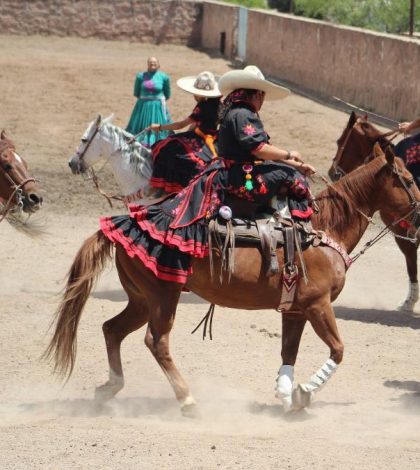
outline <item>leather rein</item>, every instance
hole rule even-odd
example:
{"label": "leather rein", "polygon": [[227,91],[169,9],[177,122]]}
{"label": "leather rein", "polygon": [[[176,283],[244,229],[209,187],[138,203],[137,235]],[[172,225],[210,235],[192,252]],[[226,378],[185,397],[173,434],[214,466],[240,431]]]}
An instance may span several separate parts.
{"label": "leather rein", "polygon": [[[361,122],[359,117],[353,125],[347,134],[342,145],[339,147],[338,152],[334,160],[332,165],[337,176],[340,178],[348,174],[341,168],[340,164],[345,150],[347,146],[349,140],[351,136],[357,125]],[[385,139],[386,143],[384,147],[387,147],[400,133],[399,129],[395,129],[379,135],[375,140],[375,142]],[[364,163],[369,162],[373,155],[373,153],[371,153],[364,159]]]}
{"label": "leather rein", "polygon": [[[365,243],[362,249],[351,258],[353,262],[363,254],[372,246],[389,233],[392,233],[394,237],[407,240],[417,244],[417,239],[398,235],[391,230],[410,217],[408,223],[416,228],[418,232],[420,225],[420,203],[415,197],[410,187],[414,184],[413,176],[408,182],[404,179],[396,164],[394,162],[392,169],[393,172],[398,178],[409,197],[411,209],[403,216],[387,225],[372,239]],[[347,175],[338,165],[341,159],[351,134],[359,120],[358,120],[349,131],[342,145],[335,160],[336,164],[334,168],[341,177]],[[387,138],[387,146],[401,132],[398,130],[392,130],[379,136],[377,140],[393,136],[388,140]],[[324,183],[342,197],[345,197],[341,192],[324,177],[318,173]],[[371,224],[375,225],[371,217],[356,208],[357,212]],[[372,158],[373,152],[365,158],[364,163],[368,163]]]}
{"label": "leather rein", "polygon": [[[111,208],[113,207],[112,200],[122,201],[126,206],[135,199],[144,197],[144,191],[140,190],[134,193],[127,196],[123,196],[118,194],[110,194],[101,189],[99,182],[99,179],[94,170],[93,167],[88,167],[87,169],[94,184],[95,189],[106,199]],[[95,127],[94,131],[87,141],[84,149],[79,153],[78,151],[77,153],[79,161],[83,161],[83,159],[88,149],[96,136],[100,131],[101,127],[100,122],[95,122]],[[143,131],[133,137],[133,139],[144,132]],[[130,143],[131,139],[127,142]],[[108,162],[108,159],[104,165]]]}

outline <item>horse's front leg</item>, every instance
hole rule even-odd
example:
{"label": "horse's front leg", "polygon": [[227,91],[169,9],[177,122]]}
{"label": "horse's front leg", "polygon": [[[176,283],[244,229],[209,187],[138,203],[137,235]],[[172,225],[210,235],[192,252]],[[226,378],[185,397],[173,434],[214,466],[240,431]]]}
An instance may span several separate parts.
{"label": "horse's front leg", "polygon": [[342,360],[344,351],[344,345],[340,337],[337,326],[334,311],[328,297],[328,299],[317,301],[305,309],[306,317],[310,322],[318,336],[325,342],[330,349],[330,357],[314,375],[310,378],[309,382],[300,385],[292,392],[292,399],[293,409],[299,409],[308,406],[313,398],[313,394],[319,391],[326,383],[335,371]]}
{"label": "horse's front leg", "polygon": [[417,245],[407,240],[396,238],[396,242],[401,251],[405,256],[407,271],[409,278],[409,285],[407,297],[399,304],[398,309],[399,311],[413,312],[415,305],[419,298],[419,289],[417,275],[418,275],[417,264]]}
{"label": "horse's front leg", "polygon": [[294,366],[298,352],[299,347],[306,320],[305,316],[301,314],[282,313],[282,364],[279,370],[275,388],[277,397],[281,399],[285,412],[293,410],[292,396],[294,372]]}

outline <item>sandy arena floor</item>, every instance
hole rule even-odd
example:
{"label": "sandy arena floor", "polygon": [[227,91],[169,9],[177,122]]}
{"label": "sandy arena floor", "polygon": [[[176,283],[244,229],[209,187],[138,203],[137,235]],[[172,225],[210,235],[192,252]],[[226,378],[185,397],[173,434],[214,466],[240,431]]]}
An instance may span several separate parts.
{"label": "sandy arena floor", "polygon": [[[125,300],[113,266],[106,271],[86,307],[79,329],[77,361],[73,376],[65,386],[56,381],[50,366],[38,360],[49,339],[48,329],[66,273],[82,241],[97,229],[98,215],[122,212],[122,206],[111,209],[88,183],[70,173],[66,162],[88,124],[99,113],[105,116],[115,112],[115,124],[125,127],[134,102],[132,90],[135,73],[144,68],[147,56],[156,54],[174,83],[170,108],[174,119],[185,117],[193,107],[192,98],[175,87],[175,79],[209,69],[219,74],[228,70],[229,62],[183,47],[61,38],[0,36],[0,129],[5,128],[45,189],[45,205],[36,218],[49,232],[41,239],[30,239],[3,222],[0,227],[1,263],[0,303],[1,307],[0,354],[2,361],[0,380],[0,469],[8,469],[284,469],[420,469],[420,318],[395,311],[396,304],[406,295],[406,273],[402,256],[391,238],[384,239],[357,262],[349,272],[346,287],[335,304],[338,324],[346,346],[344,362],[310,409],[291,417],[284,415],[274,395],[274,382],[280,363],[280,315],[273,311],[242,311],[217,308],[213,328],[214,340],[203,342],[200,334],[189,334],[207,310],[207,304],[192,294],[183,296],[172,336],[172,353],[199,402],[202,418],[197,420],[182,418],[168,383],[143,343],[144,330],[131,335],[124,343],[122,351],[127,385],[113,401],[99,409],[93,401],[94,387],[107,380],[106,354],[101,329],[102,323],[122,310]],[[325,174],[335,150],[335,143],[349,116],[294,94],[282,102],[265,105],[261,114],[273,143],[297,150]],[[296,369],[296,381],[304,381],[323,364],[329,353],[308,325],[303,338]],[[116,189],[106,168],[103,174],[106,189]]]}

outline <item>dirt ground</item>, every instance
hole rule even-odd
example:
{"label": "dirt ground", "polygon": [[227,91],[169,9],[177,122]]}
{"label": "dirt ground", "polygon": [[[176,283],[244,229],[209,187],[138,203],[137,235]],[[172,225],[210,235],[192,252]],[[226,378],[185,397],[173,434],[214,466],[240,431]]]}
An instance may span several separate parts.
{"label": "dirt ground", "polygon": [[[122,350],[127,385],[116,398],[100,409],[93,400],[94,387],[107,380],[106,354],[101,329],[102,323],[122,310],[126,302],[112,265],[105,271],[83,314],[79,329],[77,362],[71,379],[63,386],[52,374],[51,367],[39,360],[49,338],[48,327],[59,298],[64,276],[83,240],[97,229],[99,215],[122,212],[122,206],[111,210],[88,182],[71,175],[66,163],[86,127],[96,115],[115,113],[115,124],[126,126],[134,101],[132,90],[135,73],[144,68],[147,56],[156,54],[174,83],[170,109],[175,120],[184,117],[192,108],[192,98],[175,87],[175,79],[209,69],[218,74],[228,70],[230,63],[184,47],[61,38],[0,36],[0,128],[6,129],[46,191],[42,211],[33,218],[47,230],[43,238],[30,239],[3,222],[0,227],[1,261],[0,304],[1,308],[0,351],[0,469],[8,469],[294,469],[420,469],[420,318],[395,311],[395,307],[406,294],[407,282],[404,262],[392,238],[386,238],[360,258],[349,272],[346,287],[335,304],[338,324],[346,346],[344,363],[309,409],[293,416],[285,416],[274,394],[274,383],[280,363],[280,316],[275,311],[242,311],[216,308],[212,342],[190,333],[207,310],[207,304],[192,294],[183,295],[172,336],[172,353],[200,405],[201,419],[182,418],[168,383],[143,343],[144,330],[127,337]],[[294,95],[279,103],[266,103],[261,114],[273,143],[297,150],[325,174],[335,150],[335,142],[347,121],[347,114]],[[305,331],[296,367],[296,381],[305,381],[327,360],[328,352],[309,326]],[[106,188],[116,188],[105,168],[102,173]]]}

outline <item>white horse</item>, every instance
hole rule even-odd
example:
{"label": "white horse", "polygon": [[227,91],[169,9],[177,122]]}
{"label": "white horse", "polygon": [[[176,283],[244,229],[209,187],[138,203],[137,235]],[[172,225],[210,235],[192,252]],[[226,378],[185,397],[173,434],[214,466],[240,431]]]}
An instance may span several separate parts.
{"label": "white horse", "polygon": [[112,124],[113,114],[103,120],[99,114],[95,121],[91,122],[82,137],[81,142],[75,153],[68,162],[73,174],[83,174],[89,172],[95,163],[101,161],[110,165],[120,190],[122,199],[126,205],[133,203],[137,204],[142,202],[149,187],[149,183],[152,173],[152,159],[150,150],[135,140],[131,142],[133,135]]}

